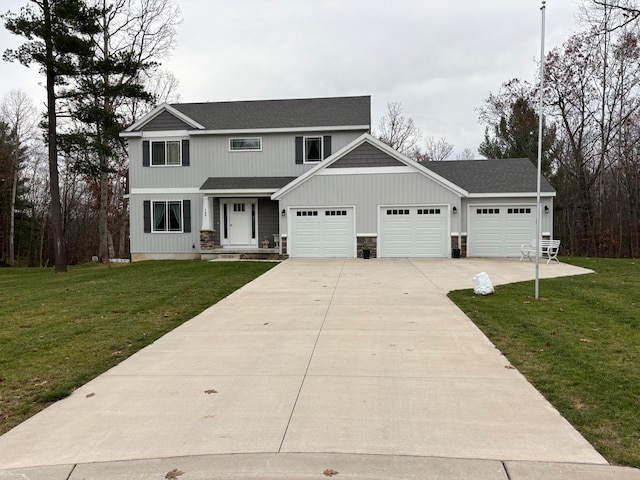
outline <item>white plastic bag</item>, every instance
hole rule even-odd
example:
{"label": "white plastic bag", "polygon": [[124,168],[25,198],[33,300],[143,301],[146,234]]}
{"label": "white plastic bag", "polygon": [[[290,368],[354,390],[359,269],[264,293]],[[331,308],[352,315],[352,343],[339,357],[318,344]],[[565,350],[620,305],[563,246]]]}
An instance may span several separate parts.
{"label": "white plastic bag", "polygon": [[474,276],[473,281],[474,293],[478,295],[486,295],[494,293],[494,288],[491,282],[487,273],[482,272]]}

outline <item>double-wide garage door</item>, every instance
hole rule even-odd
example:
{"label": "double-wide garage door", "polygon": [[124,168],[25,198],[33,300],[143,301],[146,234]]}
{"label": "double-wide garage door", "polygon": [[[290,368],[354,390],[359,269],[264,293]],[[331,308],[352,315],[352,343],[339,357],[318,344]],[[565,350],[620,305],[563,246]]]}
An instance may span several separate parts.
{"label": "double-wide garage door", "polygon": [[292,257],[329,258],[355,258],[355,223],[353,207],[340,208],[303,208],[291,210],[291,229],[289,250]]}
{"label": "double-wide garage door", "polygon": [[444,206],[413,206],[409,207],[380,207],[380,231],[378,249],[379,256],[384,257],[448,257],[448,208]]}
{"label": "double-wide garage door", "polygon": [[481,257],[520,257],[520,248],[522,244],[530,242],[536,236],[536,205],[483,205],[469,207],[468,256]]}

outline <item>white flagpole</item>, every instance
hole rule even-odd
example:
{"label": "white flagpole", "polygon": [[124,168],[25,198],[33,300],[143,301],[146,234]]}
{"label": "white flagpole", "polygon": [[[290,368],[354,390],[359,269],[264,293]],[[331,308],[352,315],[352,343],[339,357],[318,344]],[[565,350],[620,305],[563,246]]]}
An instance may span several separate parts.
{"label": "white flagpole", "polygon": [[539,299],[539,275],[540,253],[541,227],[542,218],[541,197],[540,191],[541,189],[541,173],[542,155],[543,133],[543,103],[544,81],[545,53],[545,19],[546,1],[542,0],[541,13],[541,44],[540,67],[540,92],[539,115],[538,149],[537,170],[537,184],[536,223],[536,251],[535,274],[535,299]]}

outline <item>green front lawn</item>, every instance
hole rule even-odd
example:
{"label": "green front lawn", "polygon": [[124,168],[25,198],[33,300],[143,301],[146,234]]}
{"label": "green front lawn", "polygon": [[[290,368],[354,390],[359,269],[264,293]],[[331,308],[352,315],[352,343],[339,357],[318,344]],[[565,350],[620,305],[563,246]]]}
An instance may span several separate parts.
{"label": "green front lawn", "polygon": [[75,389],[121,361],[273,267],[274,263],[240,262],[167,261],[163,262],[145,262],[121,266],[88,265],[73,267],[65,274],[54,274],[51,269],[0,269],[0,434],[7,431],[53,402],[68,395]]}
{"label": "green front lawn", "polygon": [[496,287],[496,294],[488,296],[475,296],[472,290],[453,291],[448,295],[478,326],[519,370],[610,462],[640,468],[640,260],[564,258],[564,262],[594,270],[595,274],[540,280],[540,300],[534,300],[534,285],[533,281]]}

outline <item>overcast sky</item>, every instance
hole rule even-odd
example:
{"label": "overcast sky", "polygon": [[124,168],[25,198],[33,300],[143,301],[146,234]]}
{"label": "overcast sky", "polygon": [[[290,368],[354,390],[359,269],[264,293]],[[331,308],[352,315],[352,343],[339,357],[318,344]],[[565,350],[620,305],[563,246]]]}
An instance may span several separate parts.
{"label": "overcast sky", "polygon": [[[425,136],[443,137],[454,146],[453,158],[466,147],[476,152],[485,132],[477,120],[476,108],[480,107],[490,91],[497,91],[503,82],[515,77],[534,80],[540,49],[540,0],[177,0],[183,20],[177,31],[178,49],[163,63],[180,81],[180,102],[251,100],[362,95],[372,96],[372,125],[375,130],[389,102],[401,102],[405,116],[412,118]],[[581,0],[548,0],[546,11],[546,51],[560,45],[577,27],[576,18]],[[36,68],[0,62],[0,94],[16,88],[24,90],[41,106],[44,102],[43,80]],[[23,40],[1,27],[0,46],[2,50],[19,45]],[[0,10],[17,12],[28,0],[2,0]]]}

